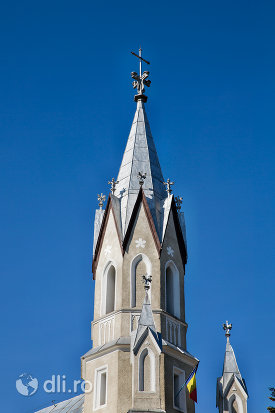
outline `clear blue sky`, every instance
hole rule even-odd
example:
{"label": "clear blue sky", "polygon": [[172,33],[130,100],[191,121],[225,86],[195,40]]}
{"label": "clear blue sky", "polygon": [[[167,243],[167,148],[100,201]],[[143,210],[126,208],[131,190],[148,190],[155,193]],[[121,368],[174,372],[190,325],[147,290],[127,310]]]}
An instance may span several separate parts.
{"label": "clear blue sky", "polygon": [[1,200],[1,298],[1,412],[28,413],[71,395],[45,395],[41,389],[31,397],[25,398],[16,392],[15,381],[19,374],[27,371],[42,381],[54,374],[64,374],[71,380],[80,378],[80,356],[91,348],[90,325],[93,315],[93,283],[91,274],[93,221],[97,192],[108,192],[107,181],[117,174],[135,110],[130,72],[138,69],[136,60],[129,52],[142,44],[145,58],[151,60],[151,81],[147,111],[164,175],[176,181],[174,192],[184,197],[189,253],[186,280],[186,311],[188,324],[188,349],[201,360],[198,376],[198,413],[215,412],[216,378],[221,374],[226,340],[221,325],[227,319],[233,323],[231,341],[250,394],[249,413],[264,412],[268,403],[268,386],[275,385],[274,350],[275,335],[274,322],[274,194],[275,24],[275,1],[154,1],[142,3],[126,1],[27,1],[2,2],[0,18],[0,46]]}

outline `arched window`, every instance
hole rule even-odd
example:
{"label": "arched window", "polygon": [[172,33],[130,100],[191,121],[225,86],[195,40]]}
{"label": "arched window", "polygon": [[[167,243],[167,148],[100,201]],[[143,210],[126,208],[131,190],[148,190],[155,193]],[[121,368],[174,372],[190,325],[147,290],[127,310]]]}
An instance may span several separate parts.
{"label": "arched window", "polygon": [[179,273],[174,263],[171,260],[166,266],[165,294],[166,300],[166,311],[175,316],[180,318],[180,292]]}
{"label": "arched window", "polygon": [[[151,263],[147,256],[143,254],[138,254],[133,260],[131,264],[131,307],[141,307],[144,299],[144,290],[142,280],[142,275],[146,274],[151,275]],[[150,288],[149,293],[150,295],[151,290]]]}
{"label": "arched window", "polygon": [[109,265],[106,269],[105,274],[104,272],[103,283],[103,314],[107,314],[113,311],[114,311],[115,307],[116,285],[116,271],[114,265],[110,264]]}
{"label": "arched window", "polygon": [[139,391],[141,391],[150,392],[155,391],[155,359],[154,355],[151,351],[146,348],[142,351],[142,352],[139,359]]}
{"label": "arched window", "polygon": [[234,394],[230,397],[229,402],[229,413],[243,413],[242,402],[238,395]]}

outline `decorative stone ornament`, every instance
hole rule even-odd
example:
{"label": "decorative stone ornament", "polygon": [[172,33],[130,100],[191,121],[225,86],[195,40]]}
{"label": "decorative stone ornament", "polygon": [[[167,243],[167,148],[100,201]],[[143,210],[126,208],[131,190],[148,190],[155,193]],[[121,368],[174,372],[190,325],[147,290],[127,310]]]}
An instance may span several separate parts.
{"label": "decorative stone ornament", "polygon": [[99,207],[101,210],[106,199],[106,196],[102,193],[100,194],[98,194],[97,198],[99,202]]}
{"label": "decorative stone ornament", "polygon": [[108,184],[111,185],[110,190],[112,194],[114,194],[116,186],[119,182],[120,181],[116,181],[115,178],[112,178],[111,181],[108,181]]}
{"label": "decorative stone ornament", "polygon": [[223,324],[223,328],[226,332],[225,335],[226,337],[230,337],[231,333],[230,335],[230,331],[232,328],[232,324],[229,324],[227,320],[225,324]]}
{"label": "decorative stone ornament", "polygon": [[176,206],[178,213],[181,209],[181,205],[182,205],[183,198],[178,196],[179,197],[175,197],[175,200]]}
{"label": "decorative stone ornament", "polygon": [[148,291],[150,289],[150,285],[152,281],[152,276],[147,274],[143,275],[142,275],[144,286],[145,291]]}
{"label": "decorative stone ornament", "polygon": [[107,256],[111,253],[112,247],[111,245],[107,245],[104,251],[105,256]]}
{"label": "decorative stone ornament", "polygon": [[139,172],[137,176],[137,177],[139,180],[139,185],[142,186],[143,186],[144,182],[146,178],[146,173]]}
{"label": "decorative stone ornament", "polygon": [[167,253],[168,255],[173,257],[174,255],[174,251],[171,246],[168,246],[167,249]]}
{"label": "decorative stone ornament", "polygon": [[141,248],[139,247],[144,248],[145,248],[146,240],[144,240],[141,238],[139,238],[139,239],[135,241],[136,245],[136,248]]}
{"label": "decorative stone ornament", "polygon": [[139,59],[139,73],[138,75],[136,71],[131,72],[131,77],[135,80],[132,82],[134,90],[136,88],[138,93],[139,94],[135,95],[135,101],[141,100],[145,102],[147,101],[147,96],[144,95],[145,90],[145,86],[150,87],[151,81],[148,79],[149,75],[149,71],[144,71],[142,74],[142,62],[144,62],[149,65],[150,63],[142,57],[142,50],[140,47],[138,56],[135,52],[130,52]]}
{"label": "decorative stone ornament", "polygon": [[175,184],[173,183],[175,182],[171,181],[168,177],[167,182],[163,182],[163,183],[166,187],[166,191],[168,194],[169,196],[172,192],[171,186]]}

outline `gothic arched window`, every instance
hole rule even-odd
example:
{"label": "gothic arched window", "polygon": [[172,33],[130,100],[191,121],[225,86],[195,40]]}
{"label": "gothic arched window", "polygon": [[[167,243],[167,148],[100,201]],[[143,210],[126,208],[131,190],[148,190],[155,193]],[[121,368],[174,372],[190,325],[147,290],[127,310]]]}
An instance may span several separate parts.
{"label": "gothic arched window", "polygon": [[155,391],[155,359],[154,355],[151,351],[146,348],[142,351],[142,352],[139,359],[139,391],[141,391],[150,392]]}
{"label": "gothic arched window", "polygon": [[238,395],[234,394],[230,397],[229,402],[229,413],[243,413],[242,403],[241,400]]}
{"label": "gothic arched window", "polygon": [[106,314],[110,313],[110,312],[114,311],[115,307],[116,285],[116,272],[115,268],[111,263],[107,268],[104,275],[103,282],[104,283],[103,288],[103,313]]}
{"label": "gothic arched window", "polygon": [[174,263],[171,261],[166,265],[165,278],[165,287],[166,311],[171,314],[179,318],[180,318],[180,292],[179,273]]}

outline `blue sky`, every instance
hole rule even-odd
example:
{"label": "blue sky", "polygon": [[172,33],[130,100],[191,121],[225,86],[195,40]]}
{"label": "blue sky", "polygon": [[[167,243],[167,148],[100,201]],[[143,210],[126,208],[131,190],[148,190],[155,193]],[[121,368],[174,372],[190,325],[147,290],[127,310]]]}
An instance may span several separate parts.
{"label": "blue sky", "polygon": [[29,372],[41,382],[55,374],[65,374],[69,382],[80,377],[80,356],[90,349],[90,323],[93,316],[92,245],[93,223],[97,193],[108,191],[107,181],[117,174],[135,110],[130,72],[138,69],[136,59],[129,53],[142,45],[150,66],[152,84],[148,94],[147,112],[164,175],[176,181],[174,192],[184,197],[183,208],[186,216],[189,259],[186,274],[186,314],[188,324],[188,349],[201,360],[198,375],[198,413],[215,411],[216,378],[221,374],[226,340],[221,325],[227,319],[233,323],[231,341],[250,394],[249,413],[265,411],[268,401],[268,386],[274,385],[274,223],[274,162],[275,40],[275,1],[153,1],[142,4],[126,1],[60,1],[37,2],[27,1],[2,2],[0,18],[0,53],[1,229],[1,371],[1,407],[2,411],[28,413],[71,395],[45,394],[41,388],[31,397],[23,397],[16,392],[15,380],[22,372]]}

